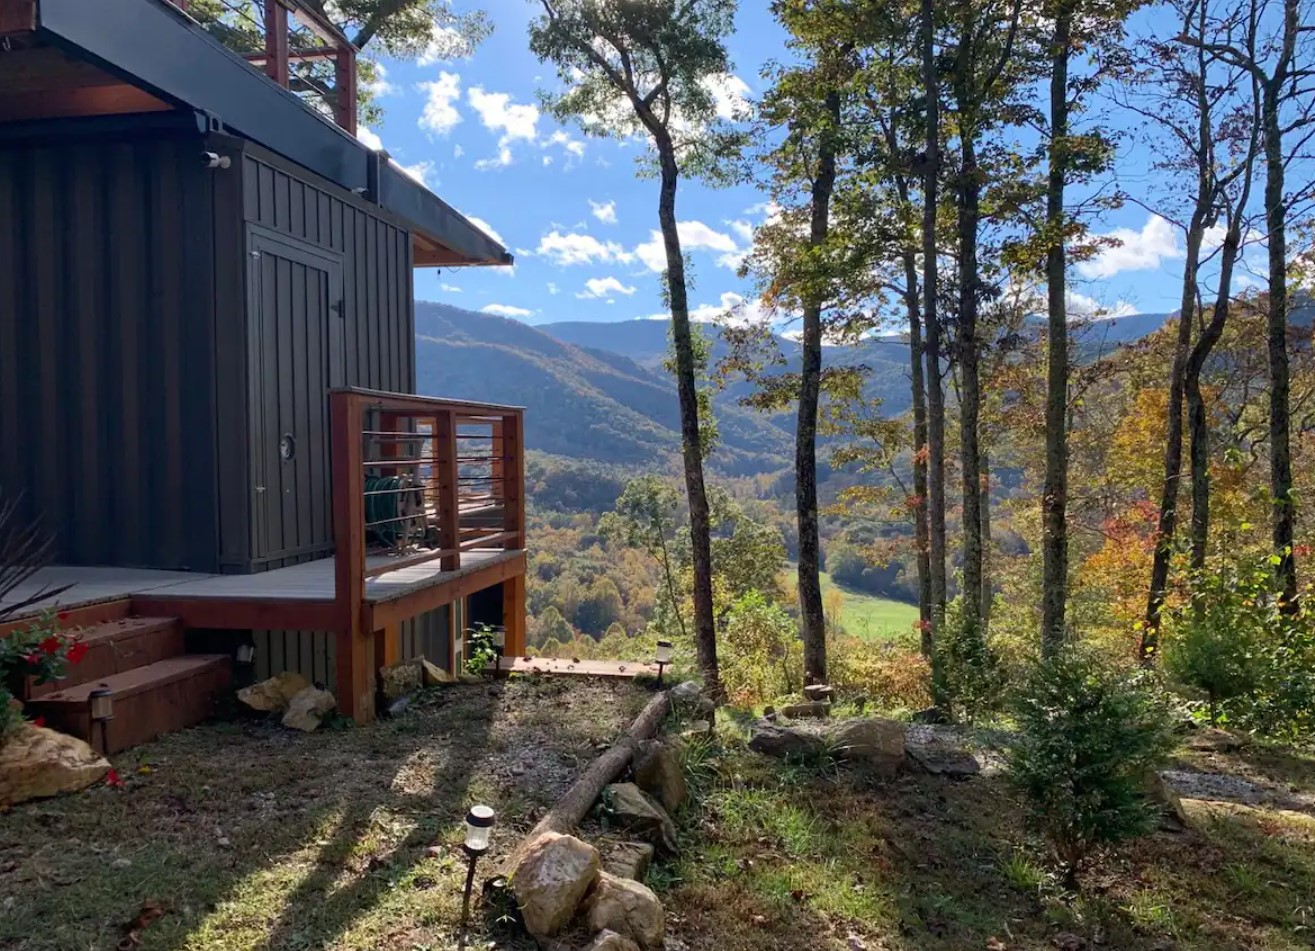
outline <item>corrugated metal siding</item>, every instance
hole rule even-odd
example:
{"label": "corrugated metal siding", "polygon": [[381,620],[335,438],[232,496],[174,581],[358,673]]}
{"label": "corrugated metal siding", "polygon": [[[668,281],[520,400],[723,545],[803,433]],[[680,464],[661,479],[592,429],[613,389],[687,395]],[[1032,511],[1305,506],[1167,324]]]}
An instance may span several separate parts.
{"label": "corrugated metal siding", "polygon": [[403,660],[410,660],[421,656],[445,670],[450,670],[449,606],[444,606],[404,621],[399,627],[401,641],[399,654]]}
{"label": "corrugated metal siding", "polygon": [[212,174],[199,162],[200,138],[138,138],[132,141],[61,141],[57,146],[11,145],[0,149],[0,475],[0,487],[8,496],[23,492],[28,516],[41,514],[55,539],[57,562],[213,570],[217,567],[217,535],[214,412],[213,241]]}
{"label": "corrugated metal siding", "polygon": [[313,683],[324,685],[331,691],[336,683],[336,642],[332,632],[306,631],[256,630],[251,632],[255,651],[253,667],[255,680],[260,681],[286,671],[293,671],[301,674]]}

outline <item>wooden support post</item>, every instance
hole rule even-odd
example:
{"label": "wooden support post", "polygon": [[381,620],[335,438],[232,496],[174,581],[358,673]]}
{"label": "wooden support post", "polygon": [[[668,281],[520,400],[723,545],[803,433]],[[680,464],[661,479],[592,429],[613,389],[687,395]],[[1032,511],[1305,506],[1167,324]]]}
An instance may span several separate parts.
{"label": "wooden support post", "polygon": [[457,430],[456,414],[452,411],[446,411],[438,414],[435,420],[435,449],[438,496],[438,519],[439,549],[453,552],[442,557],[441,568],[445,571],[454,571],[460,567],[459,494]]}
{"label": "wooden support post", "polygon": [[336,695],[340,711],[363,724],[374,718],[374,653],[372,640],[362,626],[362,607],[364,600],[365,543],[364,534],[364,477],[361,444],[363,425],[362,405],[359,396],[344,392],[335,392],[330,395],[332,480],[335,552],[336,677]]}
{"label": "wooden support post", "polygon": [[514,534],[505,544],[506,549],[524,549],[526,544],[525,527],[524,454],[523,447],[523,417],[519,412],[504,417],[502,424],[502,454],[504,461],[504,531]]}
{"label": "wooden support post", "polygon": [[266,0],[264,21],[266,57],[265,68],[268,76],[281,86],[289,87],[289,50],[287,9],[277,0]]}
{"label": "wooden support post", "polygon": [[524,574],[518,573],[502,582],[503,603],[502,607],[505,636],[504,656],[513,658],[526,656],[526,580]]}
{"label": "wooden support post", "polygon": [[377,668],[391,667],[401,661],[400,626],[396,621],[374,632],[374,661]]}
{"label": "wooden support post", "polygon": [[504,429],[502,419],[497,419],[490,424],[490,461],[491,493],[494,499],[500,500],[505,497],[505,458],[503,450]]}
{"label": "wooden support post", "polygon": [[334,61],[335,69],[335,90],[337,100],[335,104],[335,117],[338,125],[350,134],[355,136],[357,129],[357,78],[355,58],[355,52],[349,44],[339,44]]}

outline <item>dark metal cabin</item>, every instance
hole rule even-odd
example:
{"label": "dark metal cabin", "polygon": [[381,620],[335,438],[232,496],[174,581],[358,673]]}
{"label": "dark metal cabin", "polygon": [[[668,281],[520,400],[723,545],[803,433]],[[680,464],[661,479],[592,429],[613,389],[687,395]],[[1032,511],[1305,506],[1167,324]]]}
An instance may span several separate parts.
{"label": "dark metal cabin", "polygon": [[[371,715],[375,667],[443,644],[458,664],[468,597],[500,607],[510,651],[520,649],[524,617],[523,432],[519,408],[416,397],[412,269],[510,264],[504,248],[354,135],[354,52],[341,34],[296,0],[267,0],[260,48],[238,54],[187,13],[187,0],[0,0],[0,490],[53,533],[58,571],[75,573],[77,604],[124,598],[125,611],[171,617],[184,627],[267,638],[263,670],[300,666],[337,683],[340,707],[361,719]],[[332,63],[330,83],[295,70],[298,63]]]}

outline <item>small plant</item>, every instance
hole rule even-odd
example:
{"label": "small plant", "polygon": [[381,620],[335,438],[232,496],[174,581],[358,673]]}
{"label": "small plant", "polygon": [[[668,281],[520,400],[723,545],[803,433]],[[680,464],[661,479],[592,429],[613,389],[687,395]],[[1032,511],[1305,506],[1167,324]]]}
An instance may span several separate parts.
{"label": "small plant", "polygon": [[1019,734],[1006,754],[1008,780],[1025,798],[1032,820],[1049,839],[1062,866],[1066,885],[1075,888],[1080,865],[1096,847],[1142,835],[1155,825],[1157,810],[1145,795],[1145,777],[1161,763],[1172,748],[1173,739],[1164,702],[1156,686],[1144,673],[1110,669],[1082,650],[1074,647],[1058,657],[1038,663],[1012,701]]}
{"label": "small plant", "polygon": [[497,629],[485,623],[478,623],[467,631],[466,650],[467,655],[465,666],[468,673],[478,675],[497,664],[499,656],[496,646]]}
{"label": "small plant", "polygon": [[0,640],[0,738],[12,730],[21,721],[21,715],[9,702],[22,692],[23,683],[28,678],[34,678],[36,683],[45,683],[65,675],[69,665],[79,663],[86,651],[86,645],[75,636],[59,631],[58,624],[68,616],[47,611],[40,619]]}
{"label": "small plant", "polygon": [[1011,886],[1022,892],[1038,892],[1046,882],[1048,875],[1043,867],[1021,852],[1014,852],[1001,863],[1001,873]]}

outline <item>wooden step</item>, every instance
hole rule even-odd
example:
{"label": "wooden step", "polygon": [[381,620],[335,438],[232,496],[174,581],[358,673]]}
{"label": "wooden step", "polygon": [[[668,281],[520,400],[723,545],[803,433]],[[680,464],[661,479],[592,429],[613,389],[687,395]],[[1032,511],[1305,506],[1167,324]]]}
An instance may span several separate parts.
{"label": "wooden step", "polygon": [[[25,705],[30,713],[44,717],[48,726],[84,739],[103,753],[114,753],[148,741],[162,734],[197,724],[211,715],[216,697],[230,686],[231,678],[231,658],[222,654],[199,654],[172,657],[83,684],[55,691]],[[113,699],[113,718],[107,721],[92,722],[90,693],[99,688],[110,689]]]}
{"label": "wooden step", "polygon": [[185,651],[182,625],[178,619],[165,617],[135,617],[108,621],[81,629],[76,634],[88,648],[80,663],[69,665],[66,677],[39,685],[29,677],[25,699],[35,699],[105,678],[180,655]]}

